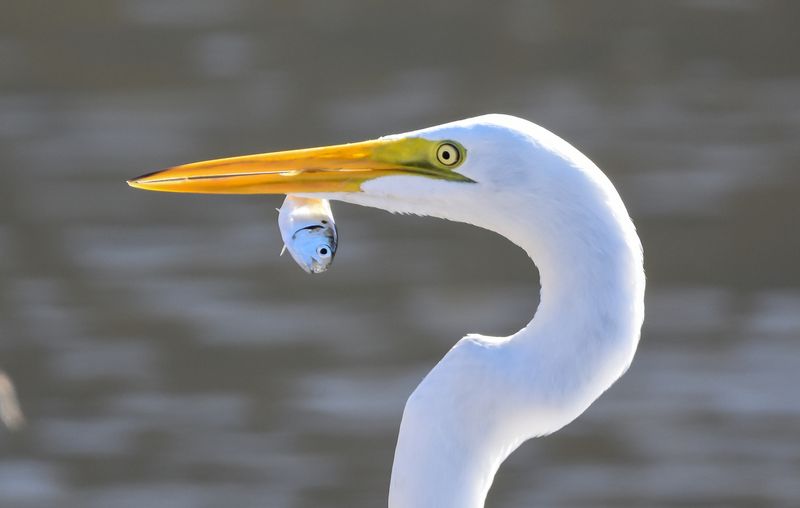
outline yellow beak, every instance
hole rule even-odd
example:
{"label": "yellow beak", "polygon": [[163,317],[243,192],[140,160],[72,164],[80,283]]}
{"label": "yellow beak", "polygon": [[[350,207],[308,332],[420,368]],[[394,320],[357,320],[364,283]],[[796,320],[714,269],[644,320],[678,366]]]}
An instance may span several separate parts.
{"label": "yellow beak", "polygon": [[[403,175],[414,175],[453,181],[468,182],[473,180],[453,171],[464,157],[463,151],[458,163],[448,166],[437,161],[437,149],[442,142],[410,137],[406,138],[382,139],[349,144],[234,157],[187,164],[144,175],[127,182],[133,187],[157,191],[193,193],[246,194],[283,194],[329,192],[360,192],[362,183],[382,176]],[[448,140],[449,145],[461,147]]]}

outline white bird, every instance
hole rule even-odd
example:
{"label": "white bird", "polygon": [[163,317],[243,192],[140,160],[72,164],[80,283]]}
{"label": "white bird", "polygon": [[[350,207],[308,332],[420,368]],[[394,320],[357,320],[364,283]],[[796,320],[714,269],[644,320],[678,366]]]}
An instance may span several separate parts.
{"label": "white bird", "polygon": [[508,337],[469,335],[459,340],[413,392],[405,406],[396,449],[389,494],[389,508],[482,508],[495,474],[508,455],[528,439],[553,433],[575,419],[628,369],[636,350],[644,315],[645,280],[640,239],[619,195],[605,174],[583,154],[550,131],[517,117],[493,114],[359,143],[230,158],[175,167],[129,181],[133,187],[162,191],[213,193],[280,193],[343,201],[403,213],[432,216],[471,224],[497,232],[524,249],[539,269],[541,285],[540,305],[528,326]]}

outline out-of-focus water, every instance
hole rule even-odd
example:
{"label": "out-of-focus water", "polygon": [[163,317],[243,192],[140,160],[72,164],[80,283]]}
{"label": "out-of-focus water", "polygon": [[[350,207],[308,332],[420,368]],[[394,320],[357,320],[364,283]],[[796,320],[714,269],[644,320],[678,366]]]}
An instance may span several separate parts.
{"label": "out-of-focus water", "polygon": [[0,39],[0,364],[15,380],[29,424],[21,433],[0,432],[0,507],[369,507],[385,505],[394,443],[404,400],[424,374],[465,333],[509,334],[525,324],[536,307],[537,275],[521,251],[492,233],[461,225],[335,205],[342,243],[332,271],[310,278],[282,257],[274,209],[281,198],[178,196],[132,191],[123,180],[174,163],[220,156],[364,139],[488,112],[506,112],[531,119],[566,137],[608,172],[628,204],[645,244],[648,279],[647,318],[638,355],[629,373],[576,422],[551,437],[529,442],[503,466],[488,500],[491,507],[800,506],[800,236],[797,231],[800,184],[800,3],[775,1],[378,3],[365,1],[293,2],[150,0],[34,2],[11,0],[1,8]]}

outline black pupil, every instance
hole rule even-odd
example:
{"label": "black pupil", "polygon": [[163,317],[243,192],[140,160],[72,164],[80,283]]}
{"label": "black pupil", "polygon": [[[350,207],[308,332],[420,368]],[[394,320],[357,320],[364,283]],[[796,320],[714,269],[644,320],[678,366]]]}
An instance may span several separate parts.
{"label": "black pupil", "polygon": [[329,251],[325,248],[322,248],[320,251],[321,255],[326,255],[328,252]]}
{"label": "black pupil", "polygon": [[443,159],[448,160],[450,157],[451,156],[449,151],[448,150],[444,150],[442,154]]}

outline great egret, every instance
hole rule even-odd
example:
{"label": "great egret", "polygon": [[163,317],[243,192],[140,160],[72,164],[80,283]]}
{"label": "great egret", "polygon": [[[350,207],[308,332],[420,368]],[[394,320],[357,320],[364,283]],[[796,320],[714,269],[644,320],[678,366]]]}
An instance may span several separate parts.
{"label": "great egret", "polygon": [[628,369],[637,347],[644,314],[644,278],[641,244],[624,205],[615,188],[598,167],[570,144],[543,128],[517,117],[493,114],[353,144],[245,156],[188,164],[143,176],[128,182],[135,187],[157,191],[237,194],[282,193],[343,201],[397,212],[432,216],[471,224],[497,232],[523,248],[540,270],[541,296],[537,313],[526,327],[509,337],[467,336],[459,340],[413,392],[405,407],[395,454],[389,496],[389,508],[482,508],[496,472],[508,455],[527,439],[552,433],[575,419]]}

